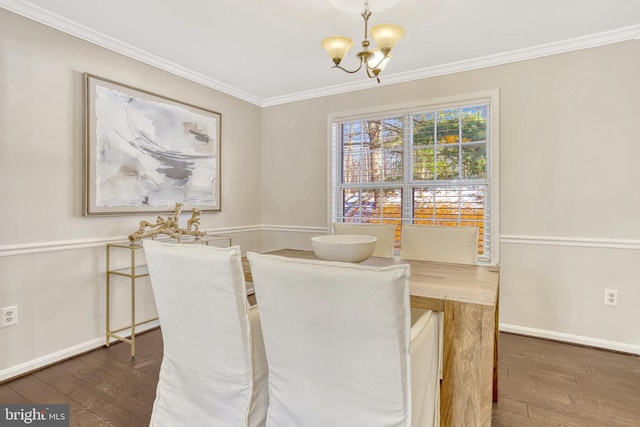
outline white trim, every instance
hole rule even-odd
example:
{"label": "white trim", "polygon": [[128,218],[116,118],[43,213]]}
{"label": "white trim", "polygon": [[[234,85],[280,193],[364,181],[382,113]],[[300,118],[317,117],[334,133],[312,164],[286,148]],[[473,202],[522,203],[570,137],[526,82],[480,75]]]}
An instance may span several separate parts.
{"label": "white trim", "polygon": [[277,225],[262,225],[261,230],[264,231],[292,232],[299,233],[317,233],[326,234],[328,228],[324,227],[297,226]]}
{"label": "white trim", "polygon": [[[79,355],[98,348],[105,345],[105,337],[104,336],[70,347],[61,350],[5,369],[0,371],[0,382],[13,378],[47,366]],[[136,328],[136,334],[150,330],[159,326],[159,322],[157,320]]]}
{"label": "white trim", "polygon": [[635,345],[613,341],[605,340],[558,332],[500,323],[499,328],[500,332],[505,332],[541,338],[581,345],[634,354],[640,355],[640,345]]}
{"label": "white trim", "polygon": [[122,238],[116,239],[83,239],[64,241],[41,242],[12,245],[4,245],[0,246],[0,257],[32,254],[63,251],[99,247],[111,242],[126,240],[126,237]]}
{"label": "white trim", "polygon": [[624,239],[587,238],[579,238],[544,236],[500,235],[500,243],[509,244],[532,245],[557,246],[586,247],[608,249],[619,249],[640,250],[640,240]]}
{"label": "white trim", "polygon": [[[117,236],[110,238],[98,238],[43,242],[9,245],[0,245],[0,258],[4,257],[42,253],[101,247],[109,243],[127,241],[127,236]],[[278,225],[253,225],[249,226],[228,227],[212,229],[207,229],[207,234],[214,235],[220,235],[252,232],[273,231],[322,234],[326,233],[326,227],[310,227]]]}
{"label": "white trim", "polygon": [[116,39],[84,26],[25,1],[19,0],[0,0],[0,7],[30,19],[81,39],[168,72],[253,104],[262,107],[262,100],[257,97],[199,73],[191,70]]}
{"label": "white trim", "polygon": [[[378,87],[479,69],[559,54],[611,44],[640,38],[640,24],[595,34],[532,47],[442,65],[420,69],[409,72],[385,75],[381,77],[381,83],[375,86]],[[365,89],[372,88],[370,81],[359,81],[357,82],[337,85],[275,97],[267,98],[262,101],[262,106],[266,107],[306,100],[314,98],[345,93]]]}
{"label": "white trim", "polygon": [[[263,99],[159,57],[43,9],[23,0],[0,0],[0,7],[58,30],[152,66],[261,107],[266,107],[372,88],[370,80],[332,86]],[[478,69],[553,55],[631,40],[640,40],[640,24],[613,30],[566,40],[458,62],[420,69],[404,73],[384,75],[377,87]]]}
{"label": "white trim", "polygon": [[[549,236],[501,235],[499,239],[501,244],[537,245],[550,246],[585,247],[608,249],[640,250],[640,240],[624,239],[589,238],[576,238]],[[0,245],[0,257],[23,255],[101,247],[108,243],[128,240],[126,236],[108,238],[99,238],[44,242],[9,245]],[[326,234],[330,223],[330,219],[327,227],[275,225],[256,225],[240,227],[230,227],[205,230],[209,234],[231,234],[249,232],[261,232],[265,231],[276,232]],[[327,213],[329,219],[330,217],[330,208]]]}

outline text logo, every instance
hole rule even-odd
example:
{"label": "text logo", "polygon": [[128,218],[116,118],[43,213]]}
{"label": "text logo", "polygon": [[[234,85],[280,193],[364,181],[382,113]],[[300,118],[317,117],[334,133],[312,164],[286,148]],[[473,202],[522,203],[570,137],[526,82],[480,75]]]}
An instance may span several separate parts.
{"label": "text logo", "polygon": [[0,407],[0,427],[28,426],[47,427],[69,427],[69,404],[2,404]]}

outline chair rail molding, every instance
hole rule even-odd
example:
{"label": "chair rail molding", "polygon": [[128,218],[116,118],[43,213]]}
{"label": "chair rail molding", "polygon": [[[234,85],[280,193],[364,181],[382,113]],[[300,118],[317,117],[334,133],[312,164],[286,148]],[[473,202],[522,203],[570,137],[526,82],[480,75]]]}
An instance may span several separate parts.
{"label": "chair rail molding", "polygon": [[[41,242],[9,245],[0,245],[0,257],[24,255],[51,252],[55,252],[91,248],[102,247],[108,243],[127,241],[129,237],[126,235],[107,238],[95,238],[60,241]],[[209,234],[232,234],[248,232],[260,232],[263,228],[259,225],[253,225],[251,226],[229,227],[210,229],[204,229]]]}
{"label": "chair rail molding", "polygon": [[327,227],[322,227],[300,226],[278,225],[261,225],[261,231],[291,232],[302,233],[327,233]]}
{"label": "chair rail molding", "polygon": [[[517,235],[500,235],[500,243],[508,244],[531,245],[558,246],[584,247],[611,249],[640,250],[640,240],[632,239],[617,239],[547,236]],[[108,243],[128,240],[126,235],[107,238],[94,238],[30,243],[7,245],[0,245],[0,257],[13,256],[101,247]],[[261,224],[255,225],[206,229],[208,234],[230,234],[250,232],[278,232],[297,233],[326,234],[328,227]]]}
{"label": "chair rail molding", "polygon": [[514,235],[500,235],[500,243],[510,244],[529,245],[559,246],[582,247],[586,247],[608,249],[640,250],[640,240],[632,239],[618,239],[579,237],[540,236]]}
{"label": "chair rail molding", "polygon": [[[55,252],[100,247],[102,247],[108,243],[114,243],[128,240],[128,236],[124,235],[107,238],[96,238],[80,239],[61,241],[53,241],[6,245],[0,245],[0,257],[15,256],[51,252]],[[234,234],[250,232],[261,232],[265,231],[276,232],[308,233],[315,234],[326,234],[327,227],[296,226],[278,225],[249,225],[245,226],[226,227],[205,229],[208,234]]]}

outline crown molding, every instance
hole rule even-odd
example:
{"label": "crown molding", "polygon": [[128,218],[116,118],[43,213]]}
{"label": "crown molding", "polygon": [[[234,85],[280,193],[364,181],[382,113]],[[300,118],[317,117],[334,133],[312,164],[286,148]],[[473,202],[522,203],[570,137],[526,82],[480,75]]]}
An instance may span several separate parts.
{"label": "crown molding", "polygon": [[[86,27],[34,5],[24,0],[0,0],[0,7],[45,25],[139,61],[221,92],[260,107],[266,107],[372,88],[370,81],[359,81],[263,99],[213,79]],[[630,40],[640,40],[640,24],[595,34],[503,53],[401,73],[385,75],[378,87],[506,64],[600,46]]]}
{"label": "crown molding", "polygon": [[28,2],[20,0],[0,0],[0,7],[60,31],[152,66],[218,91],[258,106],[262,106],[262,99],[213,79],[135,47],[58,15],[50,12]]}
{"label": "crown molding", "polygon": [[[595,34],[527,48],[437,66],[424,68],[408,72],[385,75],[381,77],[381,83],[374,87],[378,87],[456,73],[463,72],[554,55],[616,43],[626,41],[640,39],[640,24]],[[370,81],[360,81],[352,83],[336,85],[309,91],[300,92],[282,96],[263,99],[263,107],[273,106],[293,102],[365,89],[372,89]]]}

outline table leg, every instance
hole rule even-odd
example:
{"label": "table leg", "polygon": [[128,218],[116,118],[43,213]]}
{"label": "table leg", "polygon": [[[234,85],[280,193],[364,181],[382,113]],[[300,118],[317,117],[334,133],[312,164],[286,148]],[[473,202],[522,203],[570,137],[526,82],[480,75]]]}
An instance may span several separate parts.
{"label": "table leg", "polygon": [[489,427],[491,422],[494,353],[495,307],[445,300],[444,313],[443,376],[441,387],[441,426],[466,426]]}
{"label": "table leg", "polygon": [[493,378],[493,394],[492,398],[493,402],[498,402],[498,374],[499,340],[499,294],[496,299],[496,304],[494,318],[494,355]]}

